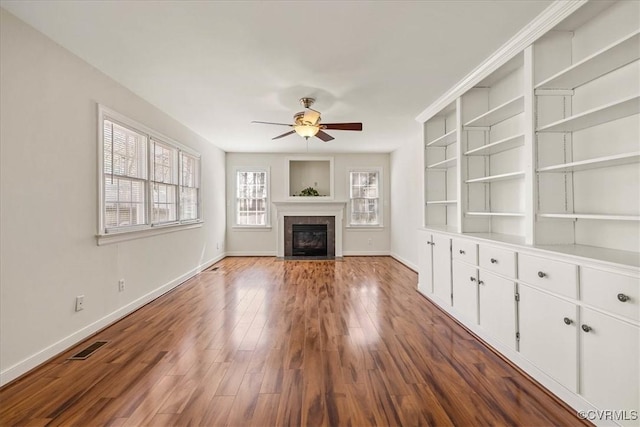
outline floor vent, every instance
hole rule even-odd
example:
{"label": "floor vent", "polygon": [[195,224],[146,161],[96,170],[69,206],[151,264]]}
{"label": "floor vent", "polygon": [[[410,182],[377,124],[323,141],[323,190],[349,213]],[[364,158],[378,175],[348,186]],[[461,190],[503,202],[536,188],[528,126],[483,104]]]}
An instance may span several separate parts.
{"label": "floor vent", "polygon": [[88,347],[76,354],[69,358],[69,360],[85,360],[95,352],[101,347],[106,344],[107,344],[108,341],[96,341]]}
{"label": "floor vent", "polygon": [[209,271],[216,271],[220,268],[218,267],[213,267],[208,270]]}

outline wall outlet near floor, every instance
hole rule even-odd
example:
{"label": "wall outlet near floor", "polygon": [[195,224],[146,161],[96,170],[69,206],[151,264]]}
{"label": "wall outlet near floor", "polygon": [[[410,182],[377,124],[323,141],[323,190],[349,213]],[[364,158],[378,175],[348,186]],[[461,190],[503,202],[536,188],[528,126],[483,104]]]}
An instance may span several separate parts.
{"label": "wall outlet near floor", "polygon": [[368,240],[368,245],[371,246],[372,246],[372,240],[370,237]]}
{"label": "wall outlet near floor", "polygon": [[78,312],[84,309],[84,295],[76,296],[75,311]]}
{"label": "wall outlet near floor", "polygon": [[125,279],[120,279],[118,283],[118,286],[119,292],[123,292],[125,289]]}

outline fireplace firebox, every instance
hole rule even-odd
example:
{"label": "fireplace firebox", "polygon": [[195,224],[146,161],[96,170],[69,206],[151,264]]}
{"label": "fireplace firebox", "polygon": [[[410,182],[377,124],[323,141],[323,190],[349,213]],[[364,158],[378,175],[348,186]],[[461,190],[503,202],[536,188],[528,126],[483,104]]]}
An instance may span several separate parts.
{"label": "fireplace firebox", "polygon": [[292,256],[328,256],[327,245],[327,224],[292,224]]}

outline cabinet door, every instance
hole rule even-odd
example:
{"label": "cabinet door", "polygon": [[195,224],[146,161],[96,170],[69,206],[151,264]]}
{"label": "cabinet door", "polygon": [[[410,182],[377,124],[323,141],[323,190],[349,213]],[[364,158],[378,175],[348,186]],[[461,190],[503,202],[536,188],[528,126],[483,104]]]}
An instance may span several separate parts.
{"label": "cabinet door", "polygon": [[478,275],[476,267],[457,261],[453,261],[453,306],[461,315],[474,324],[478,324]]}
{"label": "cabinet door", "polygon": [[451,287],[451,239],[445,236],[434,234],[432,247],[433,255],[433,289],[434,293],[441,301],[451,305],[452,301],[451,296],[452,292]]}
{"label": "cabinet door", "polygon": [[419,272],[418,289],[422,294],[429,295],[433,293],[433,272],[432,265],[433,267],[432,248],[432,238],[431,234],[421,233],[419,241],[418,262]]}
{"label": "cabinet door", "polygon": [[[504,344],[515,350],[516,348],[516,315],[515,284],[514,282],[483,271],[480,275],[479,288],[479,323],[483,329],[487,330],[491,335]],[[454,290],[454,301],[455,299],[455,288]]]}
{"label": "cabinet door", "polygon": [[519,346],[520,353],[540,369],[555,379],[573,392],[577,392],[577,332],[578,326],[576,322],[577,316],[577,305],[528,287],[521,284],[519,288],[520,301],[518,306],[519,318],[519,331],[520,335]]}
{"label": "cabinet door", "polygon": [[[639,383],[640,374],[639,363],[640,357],[639,344],[640,328],[601,313],[583,307],[582,313],[581,348],[581,394],[596,407],[600,409],[626,410],[628,415],[631,410],[640,411],[640,402]],[[623,425],[628,424],[637,425],[638,420],[619,420]]]}

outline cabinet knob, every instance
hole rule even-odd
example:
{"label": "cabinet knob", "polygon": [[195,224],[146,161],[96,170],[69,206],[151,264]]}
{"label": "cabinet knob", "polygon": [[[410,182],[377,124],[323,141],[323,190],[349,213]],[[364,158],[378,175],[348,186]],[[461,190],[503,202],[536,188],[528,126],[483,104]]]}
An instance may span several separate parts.
{"label": "cabinet knob", "polygon": [[475,282],[476,280],[476,278],[472,276],[471,278],[470,276],[470,281]]}
{"label": "cabinet knob", "polygon": [[617,299],[621,302],[625,302],[629,300],[630,298],[626,295],[622,293],[620,293],[617,295]]}
{"label": "cabinet knob", "polygon": [[574,322],[572,320],[567,317],[563,317],[565,318],[563,320],[566,325],[570,325]]}
{"label": "cabinet knob", "polygon": [[459,250],[460,255],[461,254],[465,254],[465,251],[463,250]]}
{"label": "cabinet knob", "polygon": [[581,328],[584,332],[588,332],[587,333],[591,331],[592,329],[591,327],[585,324],[584,323],[581,327]]}
{"label": "cabinet knob", "polygon": [[543,271],[538,271],[537,275],[538,275],[539,278],[543,278],[547,276],[546,273],[542,272]]}
{"label": "cabinet knob", "polygon": [[497,259],[493,258],[491,258],[490,261],[492,264],[496,264],[498,261]]}

